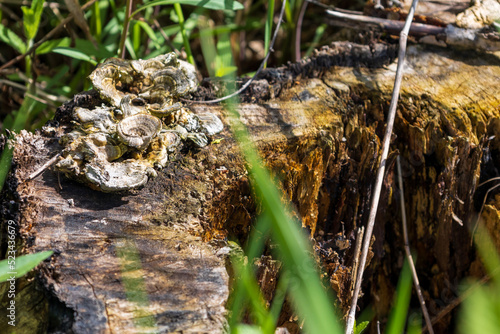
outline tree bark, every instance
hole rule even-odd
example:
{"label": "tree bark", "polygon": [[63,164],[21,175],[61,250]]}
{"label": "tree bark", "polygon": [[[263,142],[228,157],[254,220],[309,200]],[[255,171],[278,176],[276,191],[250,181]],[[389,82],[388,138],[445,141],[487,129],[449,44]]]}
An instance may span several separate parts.
{"label": "tree bark", "polygon": [[[25,182],[28,175],[61,150],[56,137],[69,123],[68,115],[73,107],[94,103],[91,92],[80,94],[60,109],[56,117],[59,127],[55,134],[23,132],[17,136],[14,155],[14,169],[3,197],[3,219],[13,219],[19,226],[20,245],[24,254],[52,248],[56,255],[43,263],[36,279],[19,279],[19,295],[26,290],[30,300],[20,298],[18,320],[32,332],[133,332],[145,314],[153,317],[161,332],[221,332],[225,321],[229,283],[225,265],[224,247],[226,236],[245,241],[256,213],[250,183],[229,128],[215,138],[224,140],[197,151],[186,150],[143,188],[126,194],[104,194],[58,176],[54,171],[47,171],[32,181]],[[469,228],[473,223],[475,191],[479,182],[495,173],[499,162],[500,62],[495,55],[471,54],[413,46],[409,50],[387,174],[377,218],[371,259],[364,281],[362,307],[375,297],[377,301],[373,306],[379,320],[387,315],[404,256],[397,188],[392,162],[398,153],[402,157],[411,246],[417,254],[417,269],[432,318],[456,296],[460,280],[469,275],[481,275],[482,270],[470,241]],[[371,47],[345,43],[338,43],[315,53],[313,58],[279,68],[266,70],[242,97],[238,110],[268,166],[282,183],[283,196],[292,200],[304,226],[314,238],[323,269],[337,293],[339,306],[344,312],[350,301],[353,258],[356,230],[367,221],[372,183],[378,163],[381,138],[395,74],[395,47],[380,45]],[[124,287],[127,275],[142,277],[149,301],[146,306],[133,302]],[[116,255],[133,244],[140,257],[141,268],[125,271],[124,258]],[[221,106],[193,103],[190,107],[195,112],[213,112],[229,123]],[[214,82],[204,82],[193,99],[199,100],[214,97]],[[498,219],[499,206],[489,206],[487,219]],[[439,324],[436,332],[444,332],[452,319],[449,315]],[[2,313],[8,300],[4,297],[0,306]],[[280,325],[284,325],[290,317],[283,316]]]}

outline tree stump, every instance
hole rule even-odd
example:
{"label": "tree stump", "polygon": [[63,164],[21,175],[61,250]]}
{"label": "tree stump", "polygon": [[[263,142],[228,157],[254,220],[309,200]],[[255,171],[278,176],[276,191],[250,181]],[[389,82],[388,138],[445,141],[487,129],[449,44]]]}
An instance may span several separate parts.
{"label": "tree stump", "polygon": [[[215,137],[223,140],[198,151],[186,150],[141,189],[124,194],[101,193],[47,171],[32,181],[25,181],[27,176],[61,150],[55,134],[23,132],[16,137],[13,169],[2,197],[2,222],[12,219],[18,224],[20,252],[28,253],[51,249],[56,253],[41,265],[39,274],[17,280],[17,332],[127,333],[136,331],[142,317],[152,317],[161,332],[193,332],[220,333],[224,327],[229,286],[223,245],[227,236],[245,242],[256,214],[250,183],[222,107],[193,103],[190,107],[195,112],[212,112],[221,117],[226,125],[225,132]],[[471,243],[470,228],[482,197],[474,198],[479,181],[496,175],[500,154],[500,61],[495,55],[456,52],[437,48],[410,46],[387,171],[375,227],[371,259],[364,280],[361,308],[367,306],[370,300],[379,320],[383,320],[389,310],[404,256],[394,158],[399,154],[403,161],[405,194],[411,245],[417,256],[417,269],[432,318],[456,296],[460,279],[471,275],[480,276],[483,272]],[[394,77],[396,48],[386,45],[362,46],[349,43],[337,43],[318,52],[311,59],[279,68],[266,70],[242,97],[238,110],[268,166],[281,182],[282,194],[293,202],[305,228],[315,240],[325,272],[338,295],[338,306],[345,313],[352,293],[352,267],[356,230],[366,223]],[[62,132],[72,107],[93,104],[93,91],[77,95],[59,110],[56,119]],[[123,286],[127,278],[143,280],[149,303],[135,303]],[[484,216],[492,229],[498,221],[500,204],[488,205]],[[138,253],[140,266],[127,269],[127,259],[116,255],[124,250]],[[213,83],[205,81],[194,98],[200,100],[214,96]],[[443,318],[435,329],[444,333],[452,321],[452,313]],[[8,299],[3,296],[0,313],[5,312]]]}

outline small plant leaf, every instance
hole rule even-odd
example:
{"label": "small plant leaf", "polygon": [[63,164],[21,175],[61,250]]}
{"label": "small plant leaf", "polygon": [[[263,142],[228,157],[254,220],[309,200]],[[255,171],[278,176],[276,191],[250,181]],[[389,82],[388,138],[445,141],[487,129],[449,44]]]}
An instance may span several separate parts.
{"label": "small plant leaf", "polygon": [[19,256],[14,259],[7,259],[0,261],[0,282],[4,282],[11,278],[18,278],[23,276],[43,261],[53,254],[53,251],[46,251],[33,254]]}
{"label": "small plant leaf", "polygon": [[264,332],[257,326],[248,325],[244,324],[240,324],[234,329],[233,333],[238,334],[263,334]]}
{"label": "small plant leaf", "polygon": [[98,61],[106,58],[113,57],[115,54],[106,46],[102,44],[98,44],[96,48],[92,42],[84,39],[76,39],[74,49],[79,51],[85,54],[98,60]]}
{"label": "small plant leaf", "polygon": [[41,15],[43,11],[43,5],[46,0],[33,0],[30,8],[25,6],[21,7],[23,14],[23,20],[25,35],[28,40],[33,40],[35,37],[40,23]]}
{"label": "small plant leaf", "polygon": [[366,329],[369,324],[369,321],[365,321],[358,324],[355,324],[354,333],[355,334],[360,334]]}
{"label": "small plant leaf", "polygon": [[0,40],[4,42],[13,48],[20,53],[25,53],[26,51],[26,45],[20,37],[11,30],[4,26],[5,25],[0,24]]}
{"label": "small plant leaf", "polygon": [[131,16],[133,16],[139,12],[147,8],[160,5],[171,5],[175,4],[184,5],[188,5],[200,7],[207,9],[218,10],[240,10],[245,8],[241,3],[233,0],[157,0],[149,3],[137,9]]}
{"label": "small plant leaf", "polygon": [[52,52],[61,54],[72,58],[81,60],[86,61],[90,63],[95,66],[96,64],[97,66],[97,62],[88,55],[80,51],[73,48],[63,47],[57,47],[52,50]]}
{"label": "small plant leaf", "polygon": [[36,50],[36,54],[41,55],[41,54],[45,54],[51,52],[54,48],[59,47],[69,47],[71,43],[71,39],[68,37],[67,37],[59,39],[49,40],[41,44]]}
{"label": "small plant leaf", "polygon": [[159,49],[160,47],[160,45],[157,37],[155,33],[151,27],[150,26],[150,25],[143,21],[133,20],[132,19],[131,25],[136,24],[141,27],[152,41],[155,47],[155,48]]}

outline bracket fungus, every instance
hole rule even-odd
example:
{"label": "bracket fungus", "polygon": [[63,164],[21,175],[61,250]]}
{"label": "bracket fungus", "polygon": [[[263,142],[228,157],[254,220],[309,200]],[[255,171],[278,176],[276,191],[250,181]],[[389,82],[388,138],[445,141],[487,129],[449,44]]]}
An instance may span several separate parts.
{"label": "bracket fungus", "polygon": [[55,167],[69,177],[104,192],[111,192],[129,190],[142,186],[152,177],[156,175],[154,168],[164,168],[168,162],[169,155],[177,151],[184,141],[189,141],[200,148],[209,144],[209,137],[223,130],[223,124],[216,115],[205,115],[201,118],[182,105],[179,98],[196,91],[198,83],[195,68],[191,64],[177,59],[173,52],[147,60],[136,60],[130,61],[114,58],[109,59],[96,67],[89,77],[104,103],[91,109],[76,107],[73,112],[73,129],[61,138],[60,143],[64,148]]}

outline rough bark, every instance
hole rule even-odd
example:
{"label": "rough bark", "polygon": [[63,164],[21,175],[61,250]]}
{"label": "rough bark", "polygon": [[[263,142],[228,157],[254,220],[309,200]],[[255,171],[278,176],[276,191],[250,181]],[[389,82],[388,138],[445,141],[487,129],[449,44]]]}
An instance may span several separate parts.
{"label": "rough bark", "polygon": [[[27,325],[41,332],[132,332],[138,316],[137,306],[128,300],[122,284],[123,275],[116,249],[124,239],[132,241],[139,251],[149,301],[149,310],[162,332],[220,332],[224,322],[228,283],[223,256],[217,253],[226,236],[245,240],[256,212],[249,181],[231,133],[227,129],[218,137],[225,140],[198,151],[187,150],[142,189],[126,194],[103,194],[62,178],[59,190],[57,174],[50,170],[31,182],[23,182],[28,175],[60,149],[55,138],[40,133],[19,135],[15,150],[15,167],[3,200],[3,217],[18,221],[23,253],[54,249],[57,254],[41,265],[41,271],[27,291],[36,302],[24,301],[23,316],[36,314]],[[349,303],[352,283],[351,269],[356,230],[366,222],[372,184],[379,157],[380,144],[395,73],[395,48],[376,44],[373,48],[339,42],[303,62],[267,70],[242,98],[239,111],[268,166],[282,182],[283,194],[293,201],[305,227],[315,239],[316,249],[344,312]],[[473,222],[475,188],[481,178],[492,176],[500,158],[498,140],[500,109],[500,61],[494,55],[457,53],[441,49],[410,47],[389,161],[399,153],[403,159],[406,202],[412,248],[417,252],[417,268],[431,315],[435,316],[455,296],[460,279],[471,274],[480,275],[481,270],[467,229]],[[363,289],[366,297],[360,304],[373,300],[378,319],[383,319],[388,312],[404,255],[395,172],[390,162],[376,223],[372,254]],[[74,106],[92,102],[92,93],[77,96],[57,114],[60,127],[68,126],[67,111]],[[208,111],[218,114],[227,124],[222,107],[192,103],[194,112]],[[213,96],[213,83],[205,82],[194,98],[199,100]],[[445,332],[451,321],[450,315],[438,325],[437,332]],[[494,206],[489,206],[484,215],[498,220]],[[291,311],[287,308],[281,320],[287,323]],[[265,287],[270,277],[260,280]]]}

